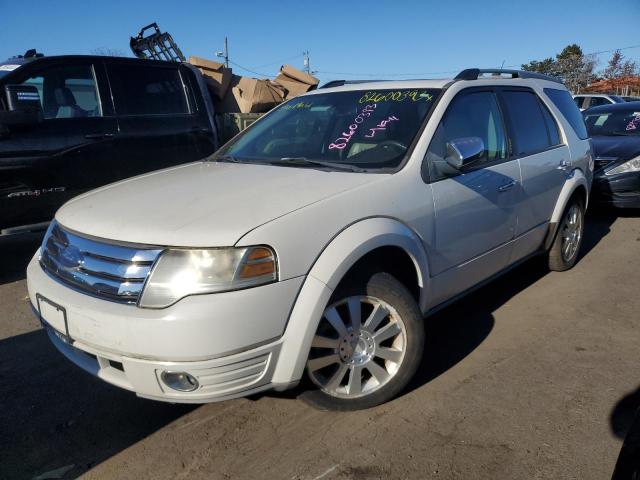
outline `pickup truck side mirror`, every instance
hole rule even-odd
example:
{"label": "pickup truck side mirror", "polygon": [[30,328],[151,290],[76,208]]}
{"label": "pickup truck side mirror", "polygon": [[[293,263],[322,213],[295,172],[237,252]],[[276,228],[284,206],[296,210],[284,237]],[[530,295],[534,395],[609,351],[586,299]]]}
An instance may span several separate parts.
{"label": "pickup truck side mirror", "polygon": [[27,85],[6,85],[5,88],[8,110],[0,111],[0,123],[6,127],[34,125],[41,122],[43,117],[43,111],[38,90],[35,86]]}
{"label": "pickup truck side mirror", "polygon": [[479,137],[465,137],[452,140],[446,144],[446,155],[445,160],[449,165],[457,170],[461,170],[478,160],[485,153],[485,146],[483,140]]}

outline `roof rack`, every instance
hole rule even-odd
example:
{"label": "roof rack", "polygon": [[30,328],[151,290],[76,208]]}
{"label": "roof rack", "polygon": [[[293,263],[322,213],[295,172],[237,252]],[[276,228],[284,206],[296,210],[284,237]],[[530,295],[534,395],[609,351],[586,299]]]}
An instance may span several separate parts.
{"label": "roof rack", "polygon": [[529,71],[501,69],[487,69],[472,68],[461,71],[455,78],[455,80],[477,80],[482,74],[491,74],[496,76],[505,75],[509,75],[513,78],[520,78],[525,79],[530,78],[550,81],[563,84],[562,80],[556,77]]}
{"label": "roof rack", "polygon": [[319,89],[323,89],[328,88],[337,87],[350,84],[354,84],[374,82],[379,82],[384,80],[334,80],[326,83],[319,87]]}
{"label": "roof rack", "polygon": [[[136,37],[130,37],[130,46],[132,51],[136,57],[144,59],[150,59],[180,62],[185,62],[186,59],[179,48],[173,40],[170,34],[166,32],[162,33],[155,22],[142,28]],[[152,28],[156,31],[145,37],[144,35],[145,31]]]}

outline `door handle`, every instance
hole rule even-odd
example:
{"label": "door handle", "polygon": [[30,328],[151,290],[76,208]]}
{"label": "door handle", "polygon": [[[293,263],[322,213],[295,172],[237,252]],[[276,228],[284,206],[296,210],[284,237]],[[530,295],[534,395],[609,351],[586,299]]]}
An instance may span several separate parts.
{"label": "door handle", "polygon": [[565,171],[571,167],[571,163],[564,159],[562,160],[561,160],[557,168],[559,170],[563,170]]}
{"label": "door handle", "polygon": [[96,139],[111,138],[115,135],[111,133],[93,133],[89,134],[86,134],[85,137],[87,139]]}
{"label": "door handle", "polygon": [[504,184],[498,188],[498,192],[503,192],[507,191],[516,186],[518,182],[514,180],[513,180],[509,182],[505,184]]}

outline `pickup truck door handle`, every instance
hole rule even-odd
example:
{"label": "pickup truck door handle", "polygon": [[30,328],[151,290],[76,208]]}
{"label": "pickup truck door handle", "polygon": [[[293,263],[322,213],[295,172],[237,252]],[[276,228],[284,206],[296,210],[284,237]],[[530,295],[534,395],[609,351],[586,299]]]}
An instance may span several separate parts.
{"label": "pickup truck door handle", "polygon": [[114,137],[114,134],[110,133],[92,133],[90,134],[86,134],[85,137],[87,139],[99,139],[110,138]]}
{"label": "pickup truck door handle", "polygon": [[565,171],[571,167],[571,163],[564,159],[562,160],[561,160],[557,168],[559,170],[565,170]]}
{"label": "pickup truck door handle", "polygon": [[515,180],[513,180],[509,182],[505,184],[504,184],[498,188],[498,192],[503,192],[507,191],[516,186],[518,182]]}

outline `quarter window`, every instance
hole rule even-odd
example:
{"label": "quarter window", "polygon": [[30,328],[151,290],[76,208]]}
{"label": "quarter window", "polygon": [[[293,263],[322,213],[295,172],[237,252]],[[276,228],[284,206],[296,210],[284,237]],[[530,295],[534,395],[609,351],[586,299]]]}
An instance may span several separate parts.
{"label": "quarter window", "polygon": [[140,66],[125,64],[109,66],[109,76],[113,94],[116,113],[122,115],[188,114],[189,110],[185,92],[179,72],[176,68],[171,68]]}
{"label": "quarter window", "polygon": [[427,152],[431,180],[435,181],[461,173],[452,168],[446,161],[447,144],[454,141],[476,137],[482,140],[485,149],[471,167],[477,168],[490,163],[506,159],[507,155],[505,134],[501,115],[495,95],[491,92],[475,92],[460,95],[454,98],[435,132]]}
{"label": "quarter window", "polygon": [[550,88],[545,88],[544,92],[559,110],[569,123],[574,130],[576,134],[580,139],[584,139],[588,138],[588,134],[582,114],[578,108],[575,105],[570,94],[567,90],[562,90]]}

